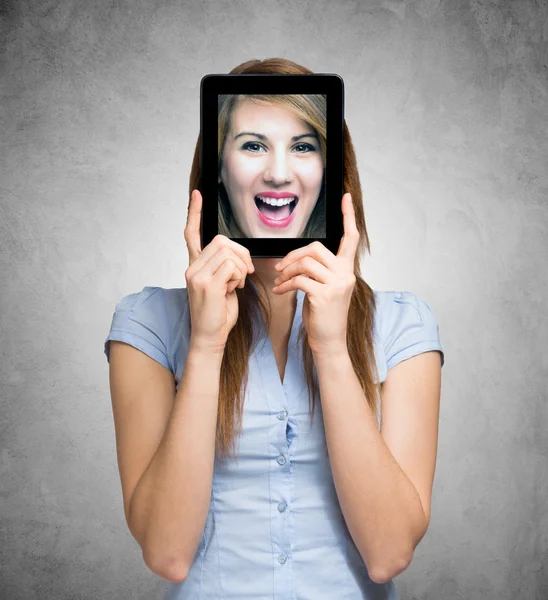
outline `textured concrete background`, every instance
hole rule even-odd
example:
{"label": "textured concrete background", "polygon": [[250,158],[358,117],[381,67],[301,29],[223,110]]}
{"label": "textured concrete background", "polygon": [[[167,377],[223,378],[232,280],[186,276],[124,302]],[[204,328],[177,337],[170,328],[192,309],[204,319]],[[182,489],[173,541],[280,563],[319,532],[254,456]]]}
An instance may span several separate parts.
{"label": "textured concrete background", "polygon": [[199,83],[205,73],[225,73],[246,59],[284,56],[320,72],[338,72],[346,82],[346,119],[356,145],[372,248],[364,276],[375,289],[411,290],[426,299],[435,311],[445,352],[439,449],[430,528],[408,569],[395,580],[402,599],[548,599],[547,351],[548,177],[548,6],[541,1],[445,0],[215,2],[16,0],[0,3],[1,116],[0,213],[1,285],[0,596],[8,600],[162,598],[166,583],[147,569],[124,521],[108,382],[108,366],[102,349],[114,308],[122,296],[148,286],[183,287],[187,258],[183,232],[186,220],[188,175],[199,128]]}

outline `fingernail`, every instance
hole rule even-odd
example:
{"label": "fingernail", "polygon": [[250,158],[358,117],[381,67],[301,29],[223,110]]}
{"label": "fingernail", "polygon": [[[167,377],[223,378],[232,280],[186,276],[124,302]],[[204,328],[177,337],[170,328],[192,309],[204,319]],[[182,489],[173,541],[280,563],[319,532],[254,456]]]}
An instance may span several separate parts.
{"label": "fingernail", "polygon": [[281,262],[277,262],[279,263],[275,264],[274,268],[277,270],[279,270],[280,266],[281,266]]}

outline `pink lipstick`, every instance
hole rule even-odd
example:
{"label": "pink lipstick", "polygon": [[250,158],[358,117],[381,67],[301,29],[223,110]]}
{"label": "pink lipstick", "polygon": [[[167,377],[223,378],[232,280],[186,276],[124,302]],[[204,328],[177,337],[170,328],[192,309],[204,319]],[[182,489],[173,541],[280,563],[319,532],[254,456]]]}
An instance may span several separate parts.
{"label": "pink lipstick", "polygon": [[[291,192],[280,192],[266,191],[258,194],[254,197],[257,212],[259,217],[262,222],[270,227],[280,228],[288,226],[292,222],[299,199],[297,195]],[[278,204],[275,201],[292,199],[288,202]]]}

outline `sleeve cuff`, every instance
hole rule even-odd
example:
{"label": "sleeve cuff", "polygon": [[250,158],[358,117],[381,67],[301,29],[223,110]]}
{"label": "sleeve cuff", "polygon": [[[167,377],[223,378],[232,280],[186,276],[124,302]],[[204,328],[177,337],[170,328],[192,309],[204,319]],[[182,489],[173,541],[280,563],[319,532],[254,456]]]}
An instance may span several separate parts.
{"label": "sleeve cuff", "polygon": [[104,352],[109,362],[110,358],[110,352],[109,343],[111,340],[124,342],[140,350],[171,371],[167,358],[162,350],[159,349],[150,342],[134,333],[129,334],[126,331],[113,329],[104,344]]}
{"label": "sleeve cuff", "polygon": [[406,347],[394,355],[387,363],[387,370],[393,367],[400,362],[424,352],[436,350],[441,353],[441,365],[443,368],[444,360],[444,352],[439,342],[435,340],[421,340]]}

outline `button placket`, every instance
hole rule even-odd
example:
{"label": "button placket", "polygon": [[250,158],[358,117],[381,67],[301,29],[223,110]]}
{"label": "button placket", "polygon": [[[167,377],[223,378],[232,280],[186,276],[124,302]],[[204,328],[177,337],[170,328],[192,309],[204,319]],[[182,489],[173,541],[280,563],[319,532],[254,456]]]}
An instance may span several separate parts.
{"label": "button placket", "polygon": [[[267,332],[263,344],[259,349],[257,355],[266,402],[271,412],[269,443],[270,457],[275,458],[278,465],[270,469],[270,481],[271,525],[273,553],[273,559],[278,561],[280,568],[274,571],[274,588],[281,597],[290,591],[292,576],[291,554],[292,544],[290,534],[291,530],[290,491],[292,465],[287,435],[289,420],[289,413],[293,411],[298,383],[300,386],[298,358],[296,352],[298,328],[301,321],[302,302],[305,294],[298,290],[297,307],[288,344],[288,356],[283,381],[280,379],[270,338]],[[285,565],[282,570],[281,565]]]}

